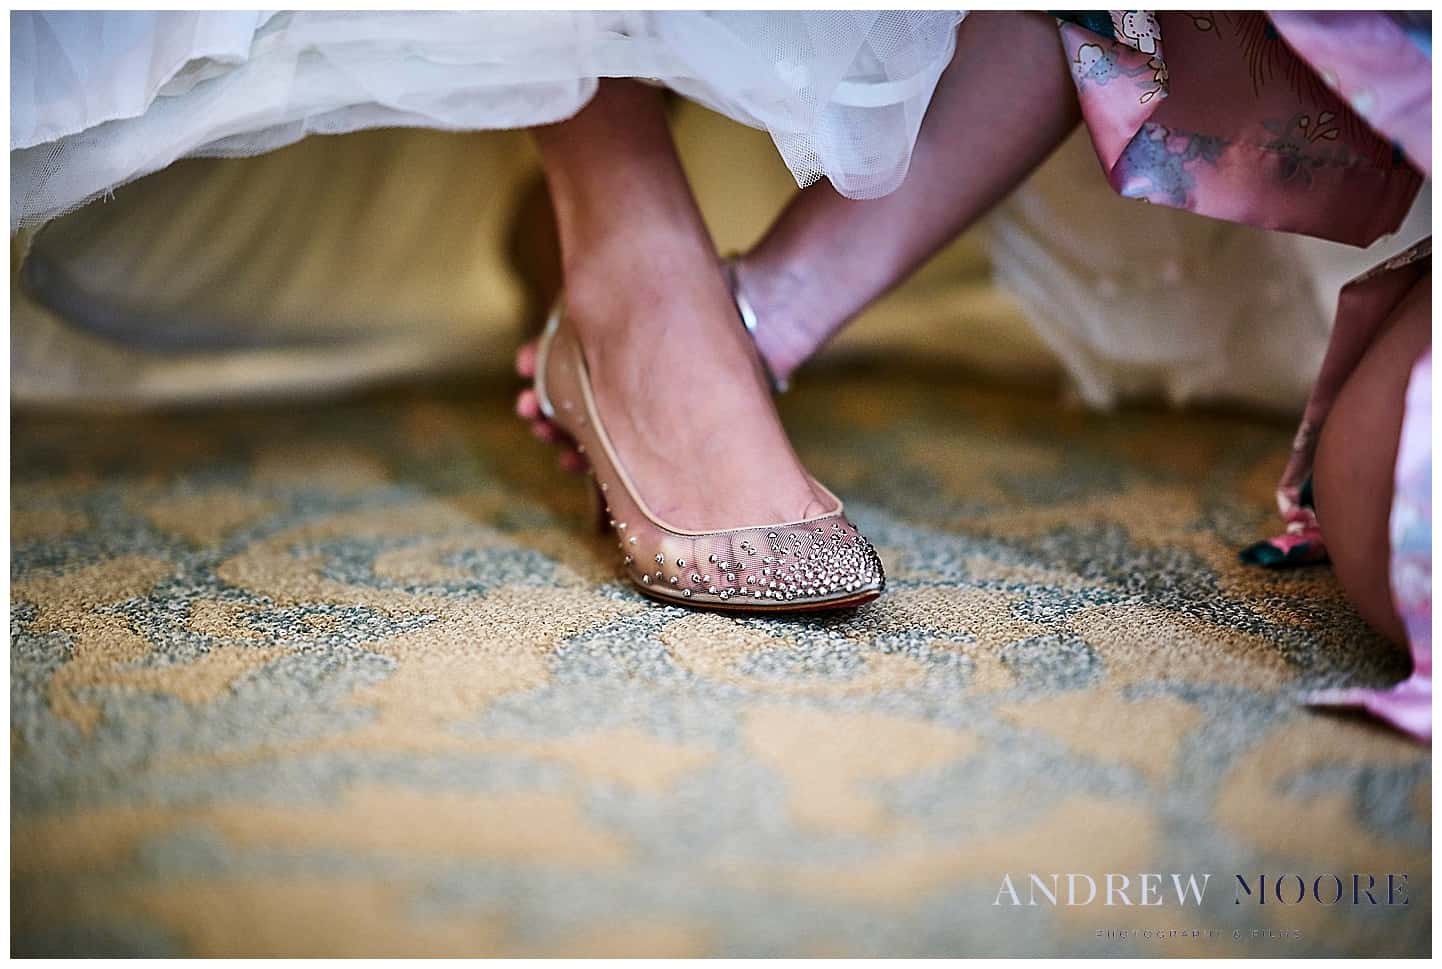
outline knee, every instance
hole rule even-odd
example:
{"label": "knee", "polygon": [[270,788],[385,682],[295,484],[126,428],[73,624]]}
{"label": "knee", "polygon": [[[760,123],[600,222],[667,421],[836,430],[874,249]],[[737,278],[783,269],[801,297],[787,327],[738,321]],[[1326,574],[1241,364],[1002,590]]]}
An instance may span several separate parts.
{"label": "knee", "polygon": [[1387,324],[1345,382],[1321,431],[1314,465],[1313,482],[1317,513],[1339,584],[1362,616],[1376,631],[1396,642],[1405,642],[1405,631],[1393,604],[1390,582],[1390,546],[1389,523],[1394,487],[1394,472],[1408,380],[1416,360],[1430,343],[1430,299],[1423,312],[1415,305]]}

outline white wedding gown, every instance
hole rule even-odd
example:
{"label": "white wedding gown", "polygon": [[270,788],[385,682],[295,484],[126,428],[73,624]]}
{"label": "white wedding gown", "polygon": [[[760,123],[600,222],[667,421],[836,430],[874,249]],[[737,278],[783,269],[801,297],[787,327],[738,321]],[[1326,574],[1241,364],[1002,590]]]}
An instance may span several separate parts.
{"label": "white wedding gown", "polygon": [[313,134],[335,134],[377,127],[424,127],[451,130],[512,129],[556,122],[575,114],[593,96],[600,76],[652,79],[741,122],[767,131],[800,186],[825,177],[850,198],[878,197],[899,186],[933,89],[954,48],[957,11],[705,12],[231,12],[12,12],[11,17],[11,229],[42,223],[185,156],[254,156]]}
{"label": "white wedding gown", "polygon": [[986,221],[994,277],[1018,301],[1032,328],[1066,368],[1074,394],[1090,408],[1105,410],[1136,398],[1160,398],[1174,405],[1227,402],[1296,414],[1305,400],[1326,352],[1340,289],[1347,281],[1431,234],[1430,183],[1396,232],[1364,248],[1198,216],[1183,210],[1121,198],[1106,184],[1087,133],[1079,130]]}

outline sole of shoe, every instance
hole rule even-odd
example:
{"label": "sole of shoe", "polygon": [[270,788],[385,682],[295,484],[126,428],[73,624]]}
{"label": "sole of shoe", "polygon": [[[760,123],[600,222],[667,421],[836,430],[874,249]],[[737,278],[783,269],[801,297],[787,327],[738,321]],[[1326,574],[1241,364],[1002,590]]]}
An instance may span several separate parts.
{"label": "sole of shoe", "polygon": [[687,609],[733,613],[743,613],[754,616],[775,615],[786,615],[835,611],[854,609],[874,601],[882,594],[881,590],[862,592],[848,598],[832,601],[791,605],[761,606],[681,600],[669,596],[659,595],[633,582],[631,587],[650,600]]}

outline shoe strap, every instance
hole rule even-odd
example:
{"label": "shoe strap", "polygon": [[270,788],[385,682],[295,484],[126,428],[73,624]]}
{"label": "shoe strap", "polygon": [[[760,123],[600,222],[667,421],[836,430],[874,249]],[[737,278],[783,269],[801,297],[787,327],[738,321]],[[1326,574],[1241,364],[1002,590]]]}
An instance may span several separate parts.
{"label": "shoe strap", "polygon": [[732,254],[726,258],[723,265],[726,278],[737,312],[746,331],[756,346],[757,354],[766,377],[774,393],[782,393],[788,390],[790,382],[778,378],[770,366],[756,341],[756,333],[760,322],[753,306],[741,288],[737,268],[739,260],[739,254]]}

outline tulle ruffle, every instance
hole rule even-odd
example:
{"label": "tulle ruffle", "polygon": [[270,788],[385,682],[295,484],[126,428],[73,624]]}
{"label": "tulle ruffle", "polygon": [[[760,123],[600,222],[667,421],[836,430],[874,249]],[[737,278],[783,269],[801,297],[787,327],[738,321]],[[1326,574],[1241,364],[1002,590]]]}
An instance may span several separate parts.
{"label": "tulle ruffle", "polygon": [[656,80],[740,122],[767,130],[800,186],[827,177],[842,194],[859,199],[884,195],[899,186],[936,82],[952,56],[958,11],[716,12],[307,12],[274,13],[12,12],[11,230],[51,219],[186,156],[246,156],[272,150],[307,136],[395,126],[464,130],[521,128],[564,120],[585,105],[604,76]]}

